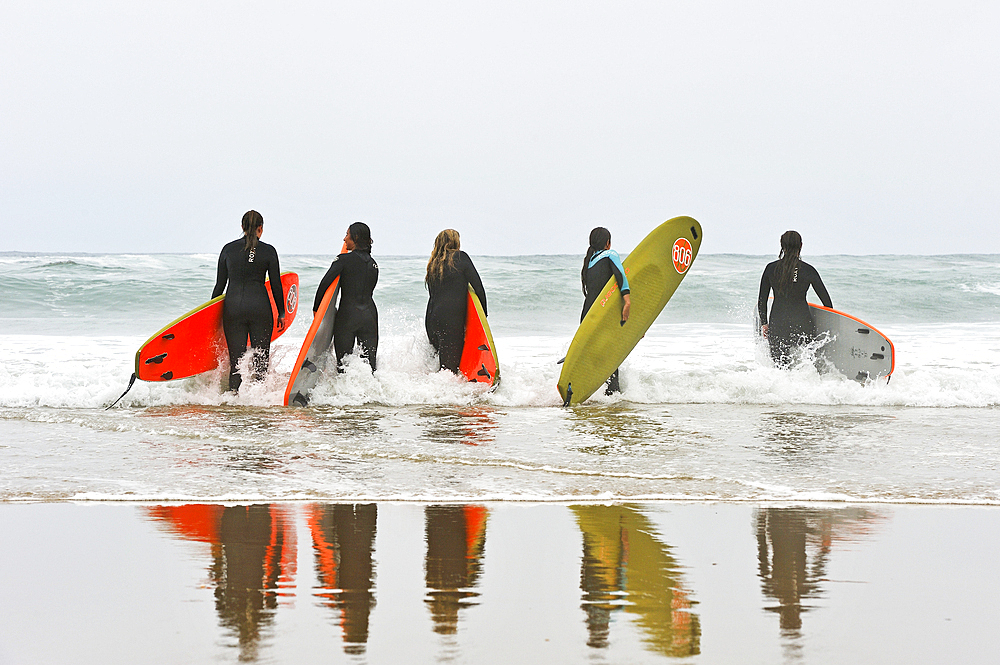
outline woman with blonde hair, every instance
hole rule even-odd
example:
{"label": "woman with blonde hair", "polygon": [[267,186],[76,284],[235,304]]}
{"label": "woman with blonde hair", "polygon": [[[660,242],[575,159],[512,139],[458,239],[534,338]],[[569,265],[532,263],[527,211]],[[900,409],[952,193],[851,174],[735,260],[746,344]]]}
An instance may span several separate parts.
{"label": "woman with blonde hair", "polygon": [[439,355],[439,368],[458,373],[464,344],[468,297],[468,287],[471,286],[479,299],[485,315],[487,311],[486,294],[478,272],[468,255],[460,249],[460,235],[455,229],[445,229],[436,236],[432,253],[428,262],[425,283],[429,296],[425,317],[425,328],[430,342]]}

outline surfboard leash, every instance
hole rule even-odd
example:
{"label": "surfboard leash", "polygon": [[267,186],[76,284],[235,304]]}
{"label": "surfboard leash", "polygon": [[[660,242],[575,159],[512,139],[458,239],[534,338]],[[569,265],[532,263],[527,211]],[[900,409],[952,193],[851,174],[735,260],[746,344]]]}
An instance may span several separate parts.
{"label": "surfboard leash", "polygon": [[133,371],[128,386],[121,396],[104,410],[108,410],[116,405],[130,390],[133,386],[137,377]]}

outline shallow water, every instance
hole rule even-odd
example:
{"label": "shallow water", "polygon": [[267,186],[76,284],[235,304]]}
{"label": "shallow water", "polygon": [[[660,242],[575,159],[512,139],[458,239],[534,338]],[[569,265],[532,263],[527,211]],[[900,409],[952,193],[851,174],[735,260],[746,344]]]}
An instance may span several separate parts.
{"label": "shallow water", "polygon": [[[579,319],[579,256],[475,257],[485,282],[503,379],[494,394],[440,372],[423,331],[423,258],[379,257],[380,367],[374,375],[360,358],[350,357],[344,374],[323,377],[307,410],[277,407],[308,322],[308,311],[274,344],[271,371],[261,384],[246,384],[238,397],[222,394],[223,370],[169,383],[138,383],[114,410],[103,410],[125,389],[136,350],[148,335],[211,295],[215,256],[123,255],[84,256],[0,254],[0,273],[14,285],[0,344],[0,500],[464,500],[683,499],[991,503],[1000,501],[1000,256],[813,257],[838,306],[870,322],[894,340],[897,357],[893,378],[862,384],[818,370],[807,353],[790,372],[772,368],[751,324],[760,270],[768,257],[700,255],[676,295],[622,367],[622,396],[596,396],[579,408],[561,410],[555,388],[559,366]],[[283,257],[283,267],[300,272],[306,304],[330,257]]]}
{"label": "shallow water", "polygon": [[6,472],[0,480],[0,495],[9,500],[391,500],[554,500],[591,499],[836,500],[892,502],[1000,503],[1000,469],[997,464],[996,409],[855,406],[691,404],[645,405],[620,402],[571,409],[443,405],[327,407],[308,408],[178,405],[106,412],[80,409],[24,409],[0,423]]}

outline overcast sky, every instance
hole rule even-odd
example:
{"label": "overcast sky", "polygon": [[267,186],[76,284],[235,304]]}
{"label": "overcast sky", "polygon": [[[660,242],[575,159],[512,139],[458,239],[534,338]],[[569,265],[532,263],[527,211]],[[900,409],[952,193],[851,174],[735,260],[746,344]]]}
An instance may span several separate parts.
{"label": "overcast sky", "polygon": [[266,237],[282,253],[335,253],[351,221],[370,224],[377,254],[427,254],[439,229],[457,228],[470,254],[583,253],[592,226],[608,226],[616,248],[626,252],[660,221],[679,215],[695,216],[705,228],[704,252],[777,254],[779,234],[792,227],[802,232],[807,254],[1000,252],[1000,2],[991,1],[687,2],[467,2],[352,2],[136,0],[3,1],[0,10],[0,251],[215,252],[240,233],[240,217],[251,207],[264,214]]}

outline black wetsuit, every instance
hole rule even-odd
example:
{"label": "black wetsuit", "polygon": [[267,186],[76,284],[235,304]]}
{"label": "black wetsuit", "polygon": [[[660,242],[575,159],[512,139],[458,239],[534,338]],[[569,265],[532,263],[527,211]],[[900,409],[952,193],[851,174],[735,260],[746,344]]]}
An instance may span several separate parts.
{"label": "black wetsuit", "polygon": [[334,348],[339,369],[343,357],[353,352],[356,343],[362,346],[362,355],[368,358],[372,371],[376,370],[378,339],[378,313],[372,295],[378,280],[379,270],[369,251],[357,249],[339,255],[332,263],[317,290],[313,310],[315,314],[328,288],[336,277],[340,275],[340,302],[334,324]]}
{"label": "black wetsuit", "polygon": [[239,390],[242,380],[236,365],[246,350],[248,336],[251,348],[260,350],[254,361],[254,379],[259,378],[267,369],[269,358],[269,349],[274,323],[270,301],[264,285],[266,279],[270,278],[270,287],[280,316],[284,316],[285,312],[278,256],[273,246],[259,240],[251,253],[245,250],[245,239],[241,238],[224,246],[219,258],[216,284],[213,293],[213,299],[226,292],[223,310],[223,327],[228,346],[230,362],[229,390]]}
{"label": "black wetsuit", "polygon": [[[791,354],[796,347],[815,339],[815,325],[806,300],[806,294],[810,285],[826,307],[832,307],[832,301],[816,269],[799,259],[793,272],[792,279],[785,291],[779,292],[776,286],[776,269],[781,261],[775,261],[767,265],[762,275],[758,300],[758,312],[761,325],[768,325],[767,335],[772,359],[779,366],[787,366],[792,362]],[[768,296],[773,289],[774,297],[769,320],[767,309]]]}
{"label": "black wetsuit", "polygon": [[425,315],[425,328],[430,342],[439,355],[439,368],[458,373],[464,345],[468,298],[468,286],[471,285],[481,303],[484,314],[487,314],[487,304],[485,291],[480,277],[468,255],[460,250],[454,254],[454,266],[445,265],[441,280],[427,284],[429,298]]}
{"label": "black wetsuit", "polygon": [[[599,299],[607,282],[613,275],[623,297],[631,292],[619,255],[613,250],[604,250],[594,254],[589,261],[585,276],[584,289],[585,300],[581,316],[581,323],[595,302]],[[606,394],[620,392],[619,372],[617,368],[607,381]]]}

